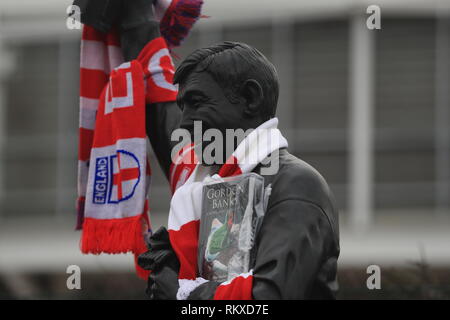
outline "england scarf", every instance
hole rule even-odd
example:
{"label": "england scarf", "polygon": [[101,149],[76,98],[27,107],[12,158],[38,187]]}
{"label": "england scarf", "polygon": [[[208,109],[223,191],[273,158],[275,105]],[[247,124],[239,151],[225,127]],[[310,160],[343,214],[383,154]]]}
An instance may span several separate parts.
{"label": "england scarf", "polygon": [[[209,167],[199,164],[192,145],[188,146],[180,151],[171,168],[171,184],[175,191],[171,203],[168,225],[169,236],[171,244],[180,262],[179,280],[180,288],[177,295],[177,299],[186,299],[191,291],[207,280],[198,277],[197,255],[202,196],[202,189],[205,181],[243,174],[250,172],[265,159],[281,148],[287,147],[287,141],[277,128],[278,118],[272,118],[251,132],[238,146],[226,163],[222,165],[218,173],[212,176]],[[218,286],[213,299],[224,299],[245,300],[252,299],[252,286],[253,282],[252,269],[248,273],[242,274]],[[278,161],[278,157],[274,156],[274,160]]]}
{"label": "england scarf", "polygon": [[[136,257],[146,250],[145,237],[150,227],[147,196],[150,179],[150,167],[147,159],[145,121],[145,104],[172,101],[176,99],[177,89],[173,84],[174,66],[168,49],[178,45],[200,15],[201,0],[158,0],[155,9],[156,15],[160,17],[161,37],[153,40],[145,46],[137,59],[124,63],[117,32],[113,31],[107,34],[102,33],[89,26],[84,26],[81,44],[80,85],[80,109],[78,175],[78,197],[77,204],[78,214],[77,229],[83,229],[80,245],[82,253],[121,253],[132,252]],[[139,275],[146,279],[147,273],[137,267]]]}

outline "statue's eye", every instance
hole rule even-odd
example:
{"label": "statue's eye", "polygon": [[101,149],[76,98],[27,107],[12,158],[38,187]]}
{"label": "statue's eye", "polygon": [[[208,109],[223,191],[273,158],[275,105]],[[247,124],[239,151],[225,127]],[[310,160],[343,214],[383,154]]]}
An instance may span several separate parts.
{"label": "statue's eye", "polygon": [[195,107],[199,107],[203,101],[201,100],[197,100],[193,102],[193,106]]}
{"label": "statue's eye", "polygon": [[203,101],[204,103],[204,99],[201,97],[196,96],[193,96],[189,97],[187,101],[186,101],[188,105],[196,108],[200,106]]}
{"label": "statue's eye", "polygon": [[187,92],[178,100],[178,106],[179,104],[181,110],[183,110],[186,108],[191,108],[196,109],[200,107],[201,107],[202,103],[205,102],[206,98],[202,93],[196,90],[191,90]]}

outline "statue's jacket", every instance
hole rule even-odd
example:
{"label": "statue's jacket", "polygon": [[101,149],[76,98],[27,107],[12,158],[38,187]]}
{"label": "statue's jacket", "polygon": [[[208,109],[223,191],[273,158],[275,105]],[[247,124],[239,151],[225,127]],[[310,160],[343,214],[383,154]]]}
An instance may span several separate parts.
{"label": "statue's jacket", "polygon": [[[279,171],[273,175],[263,175],[259,166],[253,171],[264,176],[266,186],[271,184],[272,190],[263,223],[255,241],[256,249],[256,257],[253,269],[252,298],[257,299],[333,299],[337,290],[337,261],[339,254],[339,235],[338,214],[332,195],[326,182],[316,170],[305,162],[292,155],[285,149],[279,149]],[[171,133],[179,126],[180,110],[174,101],[167,103],[158,103],[147,105],[146,120],[146,130],[153,148],[166,176],[168,176],[171,159]],[[99,1],[75,1],[81,6],[90,5],[90,9],[81,18],[82,22],[106,32],[120,13],[119,7],[112,7],[113,1]],[[152,25],[147,30],[145,26],[136,34],[122,33],[121,38],[125,60],[130,61],[136,58],[143,45],[152,39]],[[188,299],[212,299],[219,284],[211,281],[198,286],[190,295]],[[132,21],[136,20],[135,15],[129,15]],[[137,16],[145,11],[134,12]],[[106,13],[106,7],[111,9]],[[108,26],[104,31],[103,26]]]}
{"label": "statue's jacket", "polygon": [[[252,295],[254,299],[334,299],[338,288],[337,279],[337,261],[339,254],[339,236],[338,213],[330,190],[325,180],[313,167],[289,153],[286,148],[279,149],[279,171],[273,175],[264,175],[261,165],[253,170],[264,177],[266,186],[270,184],[272,189],[266,213],[260,230],[256,238],[256,259],[253,267],[253,282]],[[208,283],[200,286],[191,293],[188,299],[211,299],[219,284]]]}

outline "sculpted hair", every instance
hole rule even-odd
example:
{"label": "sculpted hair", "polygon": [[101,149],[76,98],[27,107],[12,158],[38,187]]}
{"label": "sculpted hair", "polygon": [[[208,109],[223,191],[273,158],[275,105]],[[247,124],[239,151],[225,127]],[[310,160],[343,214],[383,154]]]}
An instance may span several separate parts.
{"label": "sculpted hair", "polygon": [[244,43],[226,41],[209,47],[198,49],[189,55],[181,64],[177,69],[174,76],[174,83],[180,83],[195,69],[196,72],[207,71],[217,82],[224,90],[227,97],[232,103],[237,102],[240,96],[239,90],[244,82],[249,79],[254,79],[261,85],[263,92],[265,104],[262,111],[265,118],[268,119],[275,116],[279,92],[278,78],[275,67],[265,56],[256,49]]}

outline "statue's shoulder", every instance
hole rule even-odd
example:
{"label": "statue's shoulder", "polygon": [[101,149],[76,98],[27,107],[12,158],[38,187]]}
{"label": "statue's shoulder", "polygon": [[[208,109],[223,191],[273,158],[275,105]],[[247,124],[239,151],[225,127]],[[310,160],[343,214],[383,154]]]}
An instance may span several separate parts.
{"label": "statue's shoulder", "polygon": [[[276,174],[263,176],[266,181],[266,185],[271,184],[272,190],[269,199],[268,208],[276,208],[276,205],[289,200],[292,210],[289,211],[300,217],[304,214],[303,205],[305,202],[316,207],[319,210],[313,211],[318,213],[321,212],[326,216],[330,224],[336,246],[339,242],[339,213],[332,193],[325,179],[314,167],[303,160],[291,154],[285,149],[281,149],[279,153],[279,168]],[[302,219],[296,221],[303,223]],[[298,204],[298,210],[295,209]]]}
{"label": "statue's shoulder", "polygon": [[291,154],[285,149],[281,149],[279,155],[279,166],[278,171],[274,174],[265,176],[265,179],[272,184],[272,192],[271,199],[281,201],[285,199],[295,199],[310,202],[319,206],[325,211],[335,211],[334,198],[324,177],[314,167],[303,160]]}

